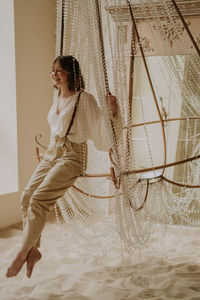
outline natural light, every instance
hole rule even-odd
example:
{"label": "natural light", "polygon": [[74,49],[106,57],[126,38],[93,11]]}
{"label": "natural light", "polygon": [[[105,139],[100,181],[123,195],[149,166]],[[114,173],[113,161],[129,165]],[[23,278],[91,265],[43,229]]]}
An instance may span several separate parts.
{"label": "natural light", "polygon": [[0,194],[4,194],[18,191],[18,179],[17,134],[16,98],[16,87],[15,64],[15,47],[14,24],[14,0],[0,1],[0,2],[0,36],[1,40],[0,53],[0,105],[0,113]]}

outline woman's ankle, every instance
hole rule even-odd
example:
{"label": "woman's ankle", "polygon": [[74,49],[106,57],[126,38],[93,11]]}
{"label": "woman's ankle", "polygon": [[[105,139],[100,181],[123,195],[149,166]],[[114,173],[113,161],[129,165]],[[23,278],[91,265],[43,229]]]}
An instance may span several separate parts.
{"label": "woman's ankle", "polygon": [[18,254],[22,259],[26,259],[27,256],[29,252],[33,246],[29,244],[24,244],[18,253]]}

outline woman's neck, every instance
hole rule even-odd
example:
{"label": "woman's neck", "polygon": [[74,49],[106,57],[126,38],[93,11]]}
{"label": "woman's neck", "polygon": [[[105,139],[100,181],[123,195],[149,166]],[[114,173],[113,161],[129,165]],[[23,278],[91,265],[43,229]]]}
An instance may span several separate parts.
{"label": "woman's neck", "polygon": [[61,87],[60,97],[61,96],[63,98],[69,97],[75,94],[77,92],[75,91],[68,90],[70,89],[67,87]]}

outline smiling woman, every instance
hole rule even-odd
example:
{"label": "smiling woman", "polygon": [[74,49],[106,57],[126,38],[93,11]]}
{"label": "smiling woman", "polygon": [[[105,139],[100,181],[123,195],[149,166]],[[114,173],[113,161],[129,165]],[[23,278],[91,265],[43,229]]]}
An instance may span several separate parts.
{"label": "smiling woman", "polygon": [[15,67],[15,56],[14,33],[14,9],[13,0],[0,1],[0,37],[1,41],[0,54],[0,64],[1,68],[0,77],[0,90],[1,94],[0,101],[0,138],[1,142],[0,147],[0,194],[5,194],[18,191],[18,173],[17,150],[17,130],[16,107],[16,90]]}

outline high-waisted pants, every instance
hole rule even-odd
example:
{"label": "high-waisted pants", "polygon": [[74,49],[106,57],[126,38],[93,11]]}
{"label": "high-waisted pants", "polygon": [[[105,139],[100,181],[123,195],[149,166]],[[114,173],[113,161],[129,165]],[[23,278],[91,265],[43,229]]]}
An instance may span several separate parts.
{"label": "high-waisted pants", "polygon": [[21,204],[23,223],[23,243],[32,245],[38,247],[40,246],[40,237],[46,221],[49,212],[56,202],[56,200],[63,196],[67,190],[82,173],[82,144],[73,143],[66,138],[68,137],[59,138],[57,135],[46,151],[44,157],[37,167],[22,194],[21,200]]}

